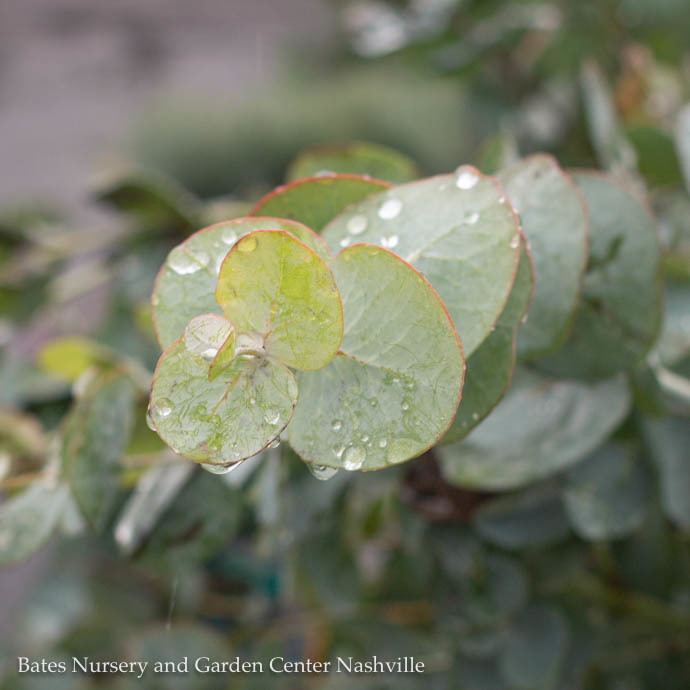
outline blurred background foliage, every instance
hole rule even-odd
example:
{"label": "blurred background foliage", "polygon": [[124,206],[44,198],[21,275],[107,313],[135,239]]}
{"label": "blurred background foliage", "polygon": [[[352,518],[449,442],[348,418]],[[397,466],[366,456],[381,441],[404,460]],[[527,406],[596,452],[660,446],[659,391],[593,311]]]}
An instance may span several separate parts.
{"label": "blurred background foliage", "polygon": [[[0,484],[0,579],[51,541],[18,572],[28,580],[17,601],[3,603],[0,687],[10,689],[317,687],[608,690],[684,690],[690,681],[690,212],[690,15],[686,0],[398,0],[341,0],[332,3],[338,29],[287,54],[276,82],[253,88],[238,104],[218,83],[218,98],[156,97],[89,188],[90,204],[106,221],[86,225],[56,200],[7,205],[0,210]],[[634,399],[629,413],[608,442],[572,469],[502,495],[459,488],[444,481],[433,453],[386,472],[341,474],[318,483],[286,446],[269,452],[218,478],[172,455],[145,425],[147,389],[158,354],[148,304],[154,277],[171,246],[209,222],[244,215],[262,193],[289,178],[326,169],[365,173],[395,182],[450,170],[470,160],[489,173],[532,151],[551,151],[564,167],[598,167],[612,172],[653,210],[658,220],[666,280],[665,320],[658,346],[627,378]],[[16,654],[57,658],[174,658],[185,655],[251,659],[415,656],[427,663],[425,677],[152,677],[140,682],[124,677],[16,676]]]}

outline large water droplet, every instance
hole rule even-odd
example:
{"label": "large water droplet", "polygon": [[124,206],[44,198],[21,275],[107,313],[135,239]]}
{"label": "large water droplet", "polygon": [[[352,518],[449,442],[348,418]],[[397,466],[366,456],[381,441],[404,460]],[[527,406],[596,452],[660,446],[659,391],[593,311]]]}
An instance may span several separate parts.
{"label": "large water droplet", "polygon": [[183,336],[184,345],[190,353],[200,356],[207,362],[212,361],[220,348],[231,333],[231,325],[221,317],[209,314],[202,314],[192,319],[185,329]]}
{"label": "large water droplet", "polygon": [[397,235],[391,235],[381,239],[381,245],[385,248],[392,249],[398,245],[399,239]]}
{"label": "large water droplet", "polygon": [[221,241],[227,245],[233,245],[237,240],[237,233],[231,228],[225,228],[221,234]]}
{"label": "large water droplet", "polygon": [[159,398],[153,405],[151,409],[151,413],[154,421],[166,418],[171,414],[172,410],[172,403],[166,398]]}
{"label": "large water droplet", "polygon": [[515,249],[519,246],[520,242],[520,240],[518,236],[517,235],[511,240],[510,244],[511,248]]}
{"label": "large water droplet", "polygon": [[366,230],[368,223],[368,221],[366,217],[362,215],[354,215],[347,223],[347,229],[352,235],[356,235],[360,234]]}
{"label": "large water droplet", "polygon": [[456,181],[456,185],[458,189],[464,190],[468,190],[472,188],[476,185],[479,180],[478,175],[470,170],[461,170],[458,175]]}
{"label": "large water droplet", "polygon": [[366,451],[362,448],[358,446],[351,446],[345,451],[343,461],[344,470],[353,471],[359,470],[362,466],[366,457]]}
{"label": "large water droplet", "polygon": [[186,250],[181,245],[173,249],[169,254],[167,258],[167,264],[173,271],[179,275],[185,275],[192,274],[202,269],[204,265],[199,259],[206,257],[206,265],[208,262],[208,255],[197,255],[194,257]]}
{"label": "large water droplet", "polygon": [[201,353],[201,356],[205,361],[210,362],[215,358],[219,350],[215,348],[208,348]]}
{"label": "large water droplet", "polygon": [[238,244],[237,247],[238,250],[243,253],[251,253],[257,248],[258,244],[256,237],[252,235],[242,239]]}
{"label": "large water droplet", "polygon": [[237,468],[244,461],[231,462],[233,463],[223,464],[201,463],[201,467],[206,471],[213,474],[219,475],[226,474]]}
{"label": "large water droplet", "polygon": [[158,294],[154,293],[151,298],[151,305],[155,307],[156,305],[157,307],[160,301]]}
{"label": "large water droplet", "polygon": [[307,463],[307,466],[311,474],[317,479],[323,481],[329,480],[337,474],[338,469],[321,465],[316,465]]}
{"label": "large water droplet", "polygon": [[339,243],[340,247],[347,247],[351,242],[351,238],[349,237],[343,237],[345,238],[341,239]]}
{"label": "large water droplet", "polygon": [[149,429],[153,431],[156,431],[156,429],[152,415],[152,412],[150,406],[147,410],[146,417],[146,423]]}
{"label": "large water droplet", "polygon": [[271,449],[277,448],[280,444],[281,442],[279,437],[277,437],[269,443],[267,447]]}
{"label": "large water droplet", "polygon": [[265,412],[264,418],[266,422],[271,425],[276,425],[280,420],[280,412],[277,410],[269,408]]}
{"label": "large water droplet", "polygon": [[402,203],[399,199],[391,198],[383,202],[378,211],[378,216],[382,219],[386,220],[395,218],[399,215],[402,209]]}
{"label": "large water droplet", "polygon": [[387,441],[386,439],[381,439],[380,441],[379,439],[378,446],[382,449],[386,447],[388,442]]}
{"label": "large water droplet", "polygon": [[342,423],[340,420],[336,419],[337,420],[333,420],[331,424],[331,428],[335,431],[339,431],[342,427]]}
{"label": "large water droplet", "polygon": [[478,221],[479,217],[479,213],[477,212],[471,212],[473,213],[468,213],[464,218],[463,220],[465,224],[474,225]]}

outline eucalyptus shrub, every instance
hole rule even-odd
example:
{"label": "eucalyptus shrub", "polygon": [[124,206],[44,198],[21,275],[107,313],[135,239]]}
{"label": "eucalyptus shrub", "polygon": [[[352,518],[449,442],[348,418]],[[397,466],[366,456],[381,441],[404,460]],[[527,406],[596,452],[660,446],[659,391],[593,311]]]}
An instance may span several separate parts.
{"label": "eucalyptus shrub", "polygon": [[[12,462],[3,487],[17,490],[0,505],[0,562],[14,562],[30,556],[56,532],[100,534],[108,559],[132,558],[166,578],[201,578],[199,568],[212,556],[214,576],[250,583],[247,598],[264,613],[259,623],[251,606],[228,614],[242,632],[233,647],[198,624],[206,616],[219,615],[192,586],[180,605],[190,627],[175,627],[162,643],[154,634],[132,629],[115,603],[101,604],[133,639],[130,655],[168,658],[195,649],[266,656],[295,642],[265,600],[304,611],[330,630],[330,642],[317,645],[305,631],[300,653],[314,657],[356,653],[423,656],[443,687],[483,688],[606,687],[617,662],[640,647],[667,679],[683,678],[688,629],[687,584],[690,514],[688,458],[688,356],[686,246],[682,233],[669,238],[667,209],[661,243],[643,184],[634,175],[586,170],[565,171],[546,153],[507,161],[490,176],[467,164],[448,174],[419,179],[415,163],[387,149],[358,144],[342,149],[318,149],[302,154],[289,170],[307,173],[266,194],[252,206],[239,201],[204,204],[168,181],[136,171],[101,187],[98,197],[135,219],[126,248],[110,255],[132,317],[113,321],[100,339],[57,338],[39,351],[41,371],[72,383],[70,410],[55,432],[44,431],[27,412],[2,412],[3,444]],[[142,353],[117,347],[118,332],[133,327],[147,340]],[[72,632],[61,650],[95,650],[89,635]],[[229,541],[242,548],[255,541],[241,567],[222,548]],[[146,256],[132,277],[127,253]],[[266,574],[266,556],[281,563],[276,576]],[[238,679],[232,687],[251,687],[252,679]],[[384,180],[362,174],[371,165]],[[390,687],[386,678],[370,687]]]}

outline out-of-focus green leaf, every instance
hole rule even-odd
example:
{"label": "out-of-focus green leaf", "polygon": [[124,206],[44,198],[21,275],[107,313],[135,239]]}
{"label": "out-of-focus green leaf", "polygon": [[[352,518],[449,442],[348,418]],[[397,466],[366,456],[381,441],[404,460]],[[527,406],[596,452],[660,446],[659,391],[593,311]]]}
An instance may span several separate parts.
{"label": "out-of-focus green leaf", "polygon": [[682,170],[684,175],[686,187],[690,193],[690,103],[687,103],[680,111],[677,116],[675,135],[675,141]]}
{"label": "out-of-focus green leaf", "polygon": [[518,339],[518,354],[522,357],[532,357],[553,349],[565,340],[571,327],[580,296],[587,257],[587,243],[588,225],[587,209],[581,194],[551,156],[536,155],[520,161],[499,173],[498,178],[504,187],[511,203],[520,217],[522,229],[528,241],[534,265],[535,281],[534,293],[526,323],[521,327]]}
{"label": "out-of-focus green leaf", "polygon": [[103,374],[91,382],[84,394],[77,402],[67,423],[60,453],[63,471],[80,510],[92,527],[99,531],[104,528],[119,497],[121,489],[119,480],[124,453],[129,441],[133,425],[133,411],[135,400],[135,386],[127,376],[111,372]]}
{"label": "out-of-focus green leaf", "polygon": [[667,281],[664,297],[664,315],[662,331],[655,350],[662,362],[669,365],[673,365],[690,355],[690,285]]}
{"label": "out-of-focus green leaf", "polygon": [[500,656],[499,665],[502,677],[509,686],[518,690],[529,690],[554,688],[559,680],[569,644],[569,625],[563,614],[555,607],[535,604],[524,612],[511,630],[506,646]]}
{"label": "out-of-focus green leaf", "polygon": [[51,341],[42,347],[38,356],[38,363],[43,370],[69,381],[74,381],[87,369],[96,364],[100,364],[111,359],[107,352],[107,349],[88,339],[77,337],[66,337]]}
{"label": "out-of-focus green leaf", "polygon": [[201,203],[189,192],[172,180],[156,173],[131,169],[107,174],[108,178],[99,182],[93,192],[95,199],[133,217],[142,230],[168,230],[193,231],[199,227],[201,216]]}
{"label": "out-of-focus green leaf", "polygon": [[625,381],[617,378],[594,384],[547,379],[527,370],[518,369],[507,394],[491,415],[463,441],[436,449],[442,459],[442,471],[447,481],[460,486],[496,490],[516,488],[554,474],[584,457],[600,444],[624,418],[630,405],[630,395]]}
{"label": "out-of-focus green leaf", "polygon": [[610,178],[597,173],[579,172],[572,176],[584,195],[590,211],[590,253],[582,297],[570,337],[562,347],[554,353],[537,361],[538,368],[551,375],[590,379],[605,378],[631,367],[642,358],[654,342],[661,322],[661,293],[659,249],[654,222],[646,210]]}
{"label": "out-of-focus green leaf", "polygon": [[239,354],[219,376],[209,381],[211,363],[231,333],[232,327],[226,319],[213,313],[192,318],[181,337],[162,354],[155,372],[151,393],[151,420],[160,436],[175,452],[193,460],[227,467],[256,454],[277,438],[290,419],[297,400],[297,384],[291,371],[278,361],[255,354]]}
{"label": "out-of-focus green leaf", "polygon": [[682,185],[683,177],[672,139],[667,133],[657,128],[641,125],[627,128],[625,133],[627,138],[632,144],[636,152],[639,171],[645,178],[650,186],[655,187]]}
{"label": "out-of-focus green leaf", "polygon": [[296,220],[320,233],[326,224],[351,205],[373,194],[391,187],[389,183],[361,175],[333,174],[332,175],[316,176],[297,180],[277,188],[259,200],[253,209],[251,215],[259,215]]}
{"label": "out-of-focus green leaf", "polygon": [[475,513],[473,520],[474,527],[482,538],[499,547],[507,549],[540,548],[556,543],[566,537],[569,531],[568,521],[562,505],[560,492],[555,486],[537,486],[518,493],[510,494],[482,504]]}
{"label": "out-of-focus green leaf", "polygon": [[411,181],[420,175],[416,164],[406,156],[388,147],[368,142],[356,142],[340,147],[326,147],[310,149],[302,153],[291,163],[286,176],[289,181],[312,176],[321,176],[333,173],[343,174],[368,175],[376,179],[386,181],[393,184],[399,184]]}
{"label": "out-of-focus green leaf", "polygon": [[294,418],[288,428],[290,444],[303,459],[315,465],[341,468],[371,470],[397,464],[418,455],[431,446],[448,427],[456,411],[462,385],[464,362],[459,340],[448,315],[438,297],[419,273],[388,251],[369,245],[358,245],[342,251],[333,262],[333,271],[342,296],[345,316],[345,333],[340,352],[327,367],[317,372],[304,372],[299,375],[300,396]]}
{"label": "out-of-focus green leaf", "polygon": [[4,499],[0,506],[0,565],[17,562],[26,559],[46,543],[55,530],[67,505],[68,491],[65,485],[50,479],[37,481],[19,493]]}
{"label": "out-of-focus green leaf", "polygon": [[687,418],[671,417],[664,419],[645,419],[643,426],[644,434],[650,448],[652,458],[659,472],[662,505],[666,515],[682,529],[690,530],[690,424]]}
{"label": "out-of-focus green leaf", "polygon": [[241,218],[213,225],[194,234],[170,252],[165,263],[157,276],[151,300],[154,325],[161,349],[166,349],[180,336],[190,319],[203,313],[222,313],[214,298],[220,267],[228,252],[238,239],[250,232],[258,230],[284,230],[295,236],[322,258],[327,259],[329,254],[325,245],[315,234],[302,224],[282,219],[257,217],[253,218]]}
{"label": "out-of-focus green leaf", "polygon": [[313,370],[322,368],[332,359],[341,344],[343,335],[343,312],[340,295],[331,271],[321,258],[291,235],[281,231],[262,231],[252,233],[239,239],[223,261],[215,294],[216,300],[238,334],[247,334],[259,338],[266,355],[299,370]]}
{"label": "out-of-focus green leaf", "polygon": [[648,479],[639,463],[630,450],[619,445],[607,444],[598,449],[595,453],[569,471],[564,491],[564,503],[573,529],[582,537],[591,541],[618,538],[628,534],[640,526],[646,517],[648,492],[646,486]]}
{"label": "out-of-focus green leaf", "polygon": [[490,413],[508,389],[515,365],[515,346],[518,330],[521,326],[526,315],[534,284],[531,261],[528,255],[524,238],[517,275],[507,303],[493,330],[468,360],[460,405],[451,426],[441,440],[444,444],[456,441],[464,437]]}
{"label": "out-of-focus green leaf", "polygon": [[369,242],[391,250],[421,271],[438,293],[448,309],[462,341],[465,356],[469,357],[488,336],[504,308],[515,278],[520,252],[520,237],[517,219],[501,188],[494,179],[483,176],[473,167],[463,166],[453,175],[438,176],[400,186],[388,192],[377,194],[348,209],[328,225],[322,234],[333,251],[356,242]]}

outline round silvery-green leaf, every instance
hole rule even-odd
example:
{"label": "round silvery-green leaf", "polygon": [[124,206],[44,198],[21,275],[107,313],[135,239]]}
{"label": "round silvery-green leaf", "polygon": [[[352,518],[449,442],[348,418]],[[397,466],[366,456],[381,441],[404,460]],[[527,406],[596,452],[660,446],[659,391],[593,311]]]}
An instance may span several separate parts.
{"label": "round silvery-green leaf", "polygon": [[300,399],[288,431],[290,444],[305,461],[318,465],[350,469],[374,470],[402,462],[418,455],[434,444],[450,423],[456,411],[463,379],[464,361],[457,334],[439,297],[419,273],[390,252],[371,245],[356,245],[341,252],[333,263],[333,271],[342,297],[345,316],[345,332],[340,352],[323,370],[299,374]]}
{"label": "round silvery-green leaf", "polygon": [[582,192],[590,210],[590,249],[582,296],[571,333],[564,345],[552,354],[538,360],[537,367],[546,373],[557,376],[590,379],[605,378],[632,367],[649,350],[657,334],[661,319],[660,255],[654,221],[640,203],[608,177],[600,173],[578,172],[572,176]]}
{"label": "round silvery-green leaf", "polygon": [[367,142],[354,142],[345,146],[313,148],[302,153],[291,163],[287,175],[288,181],[310,176],[337,173],[367,175],[396,184],[412,181],[418,176],[418,169],[415,163],[406,156],[391,148]]}
{"label": "round silvery-green leaf", "polygon": [[215,379],[208,380],[211,363],[231,333],[232,326],[224,317],[206,313],[192,319],[182,335],[161,355],[154,375],[150,403],[150,419],[161,438],[177,453],[196,461],[213,464],[228,465],[255,455],[275,440],[291,418],[297,399],[297,385],[293,374],[286,366],[269,358],[241,352]]}
{"label": "round silvery-green leaf", "polygon": [[444,477],[453,484],[490,490],[503,490],[520,487],[553,474],[572,464],[592,451],[613,431],[627,413],[630,402],[628,387],[622,379],[617,378],[595,384],[548,379],[528,370],[518,369],[508,392],[490,416],[461,442],[438,448]]}
{"label": "round silvery-green leaf", "polygon": [[481,175],[474,167],[462,166],[456,174],[438,176],[407,184],[372,196],[349,208],[335,219],[324,229],[323,236],[333,250],[356,242],[368,242],[389,249],[418,269],[430,282],[447,307],[462,341],[465,356],[469,357],[486,338],[503,310],[513,284],[518,263],[520,238],[517,218],[495,179]]}
{"label": "round silvery-green leaf", "polygon": [[443,444],[451,443],[464,437],[490,413],[503,396],[508,388],[515,364],[515,348],[516,336],[524,321],[534,285],[532,263],[523,237],[519,268],[507,304],[491,333],[468,360],[461,403],[451,426],[441,440]]}
{"label": "round silvery-green leaf", "polygon": [[277,188],[258,201],[250,215],[271,216],[296,220],[319,232],[331,220],[353,203],[358,202],[372,194],[391,187],[389,183],[365,176],[346,174],[333,174],[303,178]]}
{"label": "round silvery-green leaf", "polygon": [[583,539],[594,540],[610,539],[625,536],[643,524],[647,510],[647,477],[640,463],[626,447],[607,443],[568,472],[563,495],[564,503],[573,528]]}
{"label": "round silvery-green leaf", "polygon": [[511,688],[523,690],[533,690],[537,688],[551,688],[556,687],[562,671],[569,644],[569,627],[567,621],[558,608],[539,604],[531,606],[523,612],[510,631],[507,642],[498,660],[501,675]]}
{"label": "round silvery-green leaf", "polygon": [[241,238],[230,251],[222,264],[215,293],[216,300],[238,333],[252,335],[260,342],[267,355],[297,369],[304,370],[320,369],[332,359],[340,346],[343,335],[343,311],[339,293],[331,270],[312,250],[289,234],[281,231],[257,231]]}
{"label": "round silvery-green leaf", "polygon": [[587,256],[588,219],[586,206],[580,192],[551,156],[536,155],[520,161],[499,173],[498,178],[520,218],[522,229],[529,243],[534,264],[535,286],[528,319],[520,330],[517,342],[518,352],[521,357],[532,357],[552,349],[563,342],[570,330],[581,291]]}
{"label": "round silvery-green leaf", "polygon": [[212,225],[193,234],[170,252],[156,279],[151,300],[153,321],[158,341],[162,349],[166,349],[180,336],[190,319],[201,313],[222,313],[213,296],[222,262],[230,249],[241,236],[256,230],[283,230],[292,234],[324,259],[329,259],[329,253],[323,241],[307,227],[297,222],[275,218],[257,217],[237,219]]}

